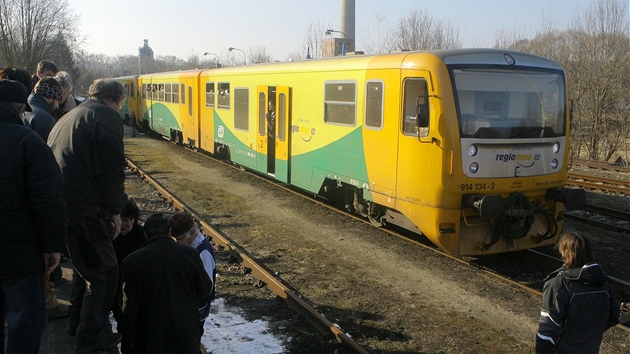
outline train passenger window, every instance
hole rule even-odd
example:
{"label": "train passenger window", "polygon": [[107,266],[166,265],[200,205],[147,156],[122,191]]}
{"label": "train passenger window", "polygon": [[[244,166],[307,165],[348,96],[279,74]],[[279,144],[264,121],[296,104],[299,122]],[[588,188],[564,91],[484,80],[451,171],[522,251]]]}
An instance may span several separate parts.
{"label": "train passenger window", "polygon": [[129,97],[133,97],[131,98],[135,97],[135,85],[132,81],[132,83],[130,83],[130,92],[128,96]]}
{"label": "train passenger window", "polygon": [[248,94],[249,90],[245,88],[235,89],[234,104],[234,127],[241,130],[248,131],[249,127],[249,119],[248,121],[249,111]]}
{"label": "train passenger window", "polygon": [[287,115],[286,109],[287,103],[286,105],[287,98],[285,93],[280,93],[278,99],[276,109],[277,115],[277,119],[278,139],[281,141],[285,141],[286,137],[286,133]]}
{"label": "train passenger window", "polygon": [[206,85],[206,106],[209,107],[214,107],[214,101],[215,93],[214,82],[207,82]]}
{"label": "train passenger window", "polygon": [[189,116],[193,116],[193,101],[192,96],[193,98],[192,88],[193,90],[192,86],[188,86],[188,98],[189,96],[188,105],[188,114]]}
{"label": "train passenger window", "polygon": [[258,115],[259,136],[264,136],[266,132],[266,115],[267,107],[266,96],[264,92],[259,92],[258,101],[258,108],[259,106]]}
{"label": "train passenger window", "polygon": [[177,84],[173,84],[172,87],[172,95],[173,103],[179,103],[179,87]]}
{"label": "train passenger window", "polygon": [[383,103],[384,97],[383,86],[383,82],[367,82],[366,89],[365,124],[367,128],[381,129],[383,126]]}
{"label": "train passenger window", "polygon": [[152,84],[151,88],[152,96],[152,100],[157,101],[158,99],[158,85],[156,84]]}
{"label": "train passenger window", "polygon": [[172,97],[171,84],[166,84],[165,87],[165,101],[169,103],[172,103]]}
{"label": "train passenger window", "polygon": [[146,99],[147,95],[148,88],[147,84],[142,84],[142,98],[145,99]]}
{"label": "train passenger window", "polygon": [[226,82],[219,82],[218,85],[218,91],[217,104],[218,108],[225,109],[229,109],[230,107],[230,83]]}
{"label": "train passenger window", "polygon": [[186,94],[185,89],[185,84],[181,84],[181,104],[185,104],[186,101],[185,96],[186,98],[185,92]]}
{"label": "train passenger window", "polygon": [[419,109],[428,107],[428,94],[427,83],[425,79],[415,78],[405,79],[404,86],[404,90],[403,133],[407,135],[421,136],[423,137],[428,135],[428,128],[419,128],[416,121]]}
{"label": "train passenger window", "polygon": [[163,84],[159,84],[159,88],[158,86],[159,92],[159,101],[163,102],[165,99],[165,85]]}
{"label": "train passenger window", "polygon": [[332,123],[348,125],[356,125],[356,83],[348,82],[330,82],[325,84],[324,111],[324,121],[327,123]]}

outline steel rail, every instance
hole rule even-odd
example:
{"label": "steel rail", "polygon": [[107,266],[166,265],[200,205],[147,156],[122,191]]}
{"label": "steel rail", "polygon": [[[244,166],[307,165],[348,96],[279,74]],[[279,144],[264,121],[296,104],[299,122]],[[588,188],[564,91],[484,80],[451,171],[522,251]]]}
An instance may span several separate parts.
{"label": "steel rail", "polygon": [[195,211],[177,198],[156,180],[154,179],[127,157],[127,164],[139,174],[143,178],[155,187],[162,196],[176,208],[181,211],[188,211],[196,221],[200,223],[205,235],[211,237],[213,241],[226,249],[234,256],[240,264],[247,268],[251,269],[253,276],[264,282],[269,289],[275,294],[281,297],[294,310],[305,317],[309,323],[321,333],[325,335],[332,334],[338,342],[344,345],[356,353],[368,354],[368,352],[357,343],[347,334],[342,331],[338,325],[332,323],[307,303],[280,281],[250,257],[227,237],[221,234],[207,223],[201,219]]}
{"label": "steel rail", "polygon": [[615,192],[625,194],[630,194],[630,180],[622,180],[611,178],[602,177],[585,174],[569,173],[567,177],[567,184],[570,185],[583,187],[588,189],[605,190],[603,191]]}
{"label": "steel rail", "polygon": [[589,160],[581,159],[571,159],[570,162],[571,165],[581,166],[585,166],[593,169],[610,170],[618,172],[630,172],[630,168],[607,163],[605,162]]}

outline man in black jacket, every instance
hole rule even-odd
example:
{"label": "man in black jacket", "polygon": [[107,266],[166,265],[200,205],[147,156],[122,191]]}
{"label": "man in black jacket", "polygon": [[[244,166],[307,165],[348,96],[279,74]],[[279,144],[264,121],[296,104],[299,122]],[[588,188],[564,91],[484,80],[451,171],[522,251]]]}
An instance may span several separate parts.
{"label": "man in black jacket", "polygon": [[125,163],[122,121],[117,112],[124,97],[124,87],[116,81],[109,79],[99,79],[94,82],[88,91],[89,98],[82,104],[69,112],[55,125],[49,136],[48,143],[51,147],[64,176],[69,219],[68,248],[74,267],[80,276],[74,277],[71,295],[71,322],[78,318],[76,332],[75,347],[80,354],[113,348],[122,340],[120,334],[112,332],[108,316],[115,300],[119,275],[118,264],[112,242],[119,234],[121,226],[120,214],[127,201],[127,196],[124,191],[124,173]]}
{"label": "man in black jacket", "polygon": [[122,308],[124,316],[124,323],[119,323],[118,328],[131,345],[130,353],[187,353],[196,354],[200,352],[200,339],[198,306],[201,300],[207,298],[211,294],[212,283],[195,248],[177,243],[170,235],[169,218],[159,212],[148,217],[143,227],[148,238],[145,245],[125,258],[122,265],[123,291],[123,299]]}
{"label": "man in black jacket", "polygon": [[0,248],[0,320],[3,330],[0,340],[0,348],[4,348],[4,319],[8,324],[7,349],[8,353],[38,353],[46,321],[44,274],[48,275],[59,265],[60,252],[65,246],[67,230],[66,203],[64,198],[62,174],[49,147],[33,130],[24,126],[21,117],[24,111],[28,92],[25,86],[15,80],[0,80],[0,167]]}

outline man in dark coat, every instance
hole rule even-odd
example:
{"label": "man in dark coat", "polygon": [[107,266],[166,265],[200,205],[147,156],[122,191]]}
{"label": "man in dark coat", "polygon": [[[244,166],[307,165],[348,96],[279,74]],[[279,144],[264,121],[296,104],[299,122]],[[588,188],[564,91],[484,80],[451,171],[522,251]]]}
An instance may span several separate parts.
{"label": "man in dark coat", "polygon": [[148,238],[145,245],[125,258],[122,267],[123,289],[123,299],[122,308],[126,322],[118,325],[124,337],[131,343],[132,353],[185,353],[196,354],[200,352],[200,339],[198,307],[201,300],[206,298],[211,294],[212,284],[197,251],[193,248],[177,243],[170,235],[169,217],[159,213],[148,217],[143,227]]}
{"label": "man in dark coat", "polygon": [[64,91],[60,83],[54,77],[43,77],[36,85],[28,99],[28,103],[31,108],[32,112],[26,112],[23,119],[25,125],[29,126],[39,134],[45,142],[47,141],[49,134],[57,120],[52,114],[59,107],[59,103],[62,98]]}
{"label": "man in dark coat", "polygon": [[120,214],[127,201],[127,196],[124,191],[124,173],[125,163],[122,122],[117,112],[124,97],[124,88],[117,81],[109,79],[99,79],[92,84],[88,91],[89,99],[69,112],[57,122],[50,134],[48,143],[51,147],[64,176],[69,218],[68,248],[74,267],[80,276],[74,277],[71,295],[71,320],[78,319],[76,330],[68,333],[76,334],[75,345],[78,353],[87,353],[116,347],[122,337],[117,333],[113,333],[109,319],[109,313],[114,304],[119,276],[118,264],[112,241],[118,236],[121,226]]}
{"label": "man in dark coat", "polygon": [[15,80],[0,80],[0,184],[0,322],[3,332],[0,336],[0,348],[4,349],[4,324],[6,318],[8,324],[7,349],[8,353],[38,353],[46,321],[44,273],[48,275],[59,265],[60,251],[65,247],[67,228],[66,203],[64,197],[62,176],[51,150],[34,131],[24,126],[20,117],[24,111],[28,92],[25,86]]}

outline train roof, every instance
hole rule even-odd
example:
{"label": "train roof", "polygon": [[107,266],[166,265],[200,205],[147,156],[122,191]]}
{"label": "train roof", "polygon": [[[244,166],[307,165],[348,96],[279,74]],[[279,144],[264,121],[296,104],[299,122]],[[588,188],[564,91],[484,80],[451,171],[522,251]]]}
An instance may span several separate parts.
{"label": "train roof", "polygon": [[447,65],[458,65],[471,64],[505,66],[515,65],[521,67],[537,67],[558,70],[562,70],[561,66],[555,61],[531,54],[506,50],[482,48],[468,48],[464,49],[437,50],[433,51],[402,51],[383,54],[375,54],[369,55],[357,54],[336,57],[315,59],[306,59],[298,61],[263,63],[219,68],[184,70],[140,75],[143,79],[154,76],[165,77],[175,77],[205,75],[218,75],[236,73],[257,73],[278,71],[291,72],[310,72],[322,70],[351,70],[414,67],[417,60],[423,57],[430,58],[435,61],[439,61]]}

